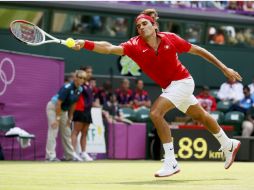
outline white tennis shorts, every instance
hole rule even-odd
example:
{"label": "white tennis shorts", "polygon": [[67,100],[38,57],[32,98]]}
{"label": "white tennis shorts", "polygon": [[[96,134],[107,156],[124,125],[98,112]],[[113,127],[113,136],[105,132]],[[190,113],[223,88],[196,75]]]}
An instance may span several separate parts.
{"label": "white tennis shorts", "polygon": [[186,112],[189,107],[189,106],[194,105],[198,103],[198,101],[194,95],[193,94],[195,86],[194,81],[192,77],[189,77],[184,79],[176,81],[172,81],[170,85],[165,89],[162,89],[162,93],[163,92],[160,96],[165,98],[167,99],[174,104],[176,108],[180,110],[181,112],[186,113]]}

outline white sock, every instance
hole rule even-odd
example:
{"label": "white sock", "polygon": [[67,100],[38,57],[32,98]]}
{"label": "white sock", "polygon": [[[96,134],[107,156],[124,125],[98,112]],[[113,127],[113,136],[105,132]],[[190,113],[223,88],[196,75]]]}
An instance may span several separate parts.
{"label": "white sock", "polygon": [[213,134],[217,140],[218,140],[222,147],[226,147],[229,146],[229,145],[231,141],[222,129],[220,129],[219,133],[215,134]]}
{"label": "white sock", "polygon": [[163,144],[163,146],[165,153],[165,159],[175,160],[174,147],[172,142],[168,143]]}

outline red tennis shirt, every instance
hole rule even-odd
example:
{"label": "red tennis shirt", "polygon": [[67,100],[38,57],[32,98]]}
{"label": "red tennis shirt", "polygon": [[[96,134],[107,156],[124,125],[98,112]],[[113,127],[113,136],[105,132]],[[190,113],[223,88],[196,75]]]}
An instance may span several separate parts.
{"label": "red tennis shirt", "polygon": [[164,89],[173,81],[180,80],[189,77],[190,75],[189,71],[184,67],[178,59],[178,54],[187,52],[191,49],[191,44],[173,33],[165,32],[160,32],[156,34],[161,38],[161,40],[157,52],[144,41],[141,36],[137,36],[132,38],[128,41],[124,43],[120,44],[124,49],[124,55],[126,55],[133,59],[139,66],[142,70],[145,73],[153,80],[162,88]]}

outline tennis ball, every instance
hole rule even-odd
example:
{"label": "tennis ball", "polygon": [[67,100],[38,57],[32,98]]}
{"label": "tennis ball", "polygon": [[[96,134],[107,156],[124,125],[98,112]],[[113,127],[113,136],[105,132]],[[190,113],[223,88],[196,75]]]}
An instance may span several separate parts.
{"label": "tennis ball", "polygon": [[75,40],[71,38],[67,38],[69,39],[66,39],[66,46],[70,48],[74,47],[75,45]]}

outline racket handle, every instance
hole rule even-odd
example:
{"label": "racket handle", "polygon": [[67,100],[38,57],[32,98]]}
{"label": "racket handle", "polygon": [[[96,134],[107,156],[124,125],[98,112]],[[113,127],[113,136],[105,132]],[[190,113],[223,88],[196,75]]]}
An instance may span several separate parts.
{"label": "racket handle", "polygon": [[59,40],[60,42],[60,44],[62,44],[66,46],[67,46],[66,41],[67,40]]}

